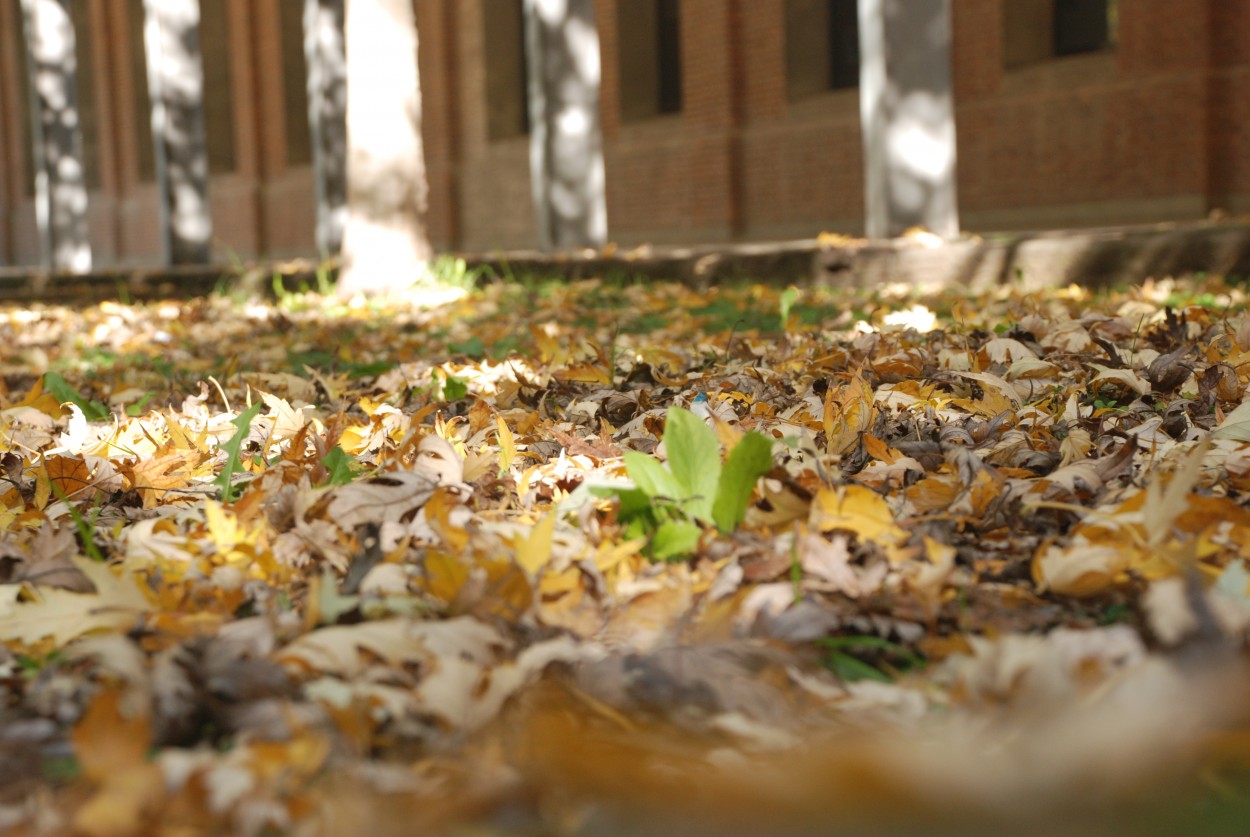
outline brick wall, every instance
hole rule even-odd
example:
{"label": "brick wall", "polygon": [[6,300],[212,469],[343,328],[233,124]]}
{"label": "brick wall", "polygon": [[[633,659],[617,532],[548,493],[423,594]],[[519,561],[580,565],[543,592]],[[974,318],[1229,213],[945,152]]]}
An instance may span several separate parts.
{"label": "brick wall", "polygon": [[456,156],[458,139],[460,91],[456,88],[460,73],[458,65],[459,52],[457,39],[451,35],[458,30],[458,3],[454,0],[429,0],[415,5],[418,34],[418,60],[421,85],[423,120],[423,137],[429,193],[427,224],[431,241],[436,249],[446,249],[459,239],[458,166]]}
{"label": "brick wall", "polygon": [[[459,56],[454,87],[454,110],[458,121],[454,146],[458,188],[458,248],[471,251],[535,247],[537,230],[530,189],[528,137],[521,135],[492,142],[489,138],[484,49],[484,0],[442,0],[455,8],[455,25],[448,31],[422,34],[422,43],[438,40],[453,44]],[[427,140],[439,130],[438,123],[444,115],[431,104],[426,108],[424,129]],[[428,0],[418,0],[418,8]],[[432,215],[440,210],[432,205]]]}
{"label": "brick wall", "polygon": [[[1200,0],[1179,9],[1167,0],[1121,0],[1117,50],[1043,61],[1006,70],[1003,51],[1005,0],[954,0],[954,62],[959,156],[959,200],[965,228],[985,230],[1042,226],[1115,224],[1201,217],[1216,206],[1243,212],[1250,201],[1250,90],[1250,0]],[[603,66],[602,108],[610,239],[625,244],[803,237],[824,230],[862,231],[863,189],[857,91],[829,91],[791,101],[786,94],[785,0],[684,0],[682,6],[683,111],[628,122],[620,119],[618,5],[631,0],[596,0]],[[508,143],[496,143],[473,164],[461,157],[464,218],[473,216],[467,202],[486,179],[506,194],[525,177],[522,147],[510,157]],[[469,0],[456,42],[462,49],[458,65],[467,78],[480,72],[480,1]],[[473,250],[483,238],[514,242],[523,225],[489,218],[463,240]],[[467,112],[481,106],[481,82],[462,83],[462,127],[480,136],[481,129]],[[508,169],[507,160],[521,160],[521,170]]]}
{"label": "brick wall", "polygon": [[1230,16],[1236,10],[1243,22],[1250,5],[1240,0],[1187,3],[1183,14],[1165,0],[1122,0],[1118,47],[1112,52],[1072,56],[1005,70],[1001,58],[1002,5],[1000,0],[966,0],[956,3],[954,59],[956,86],[960,210],[964,226],[976,229],[1126,223],[1200,217],[1212,208],[1214,196],[1208,177],[1215,162],[1207,131],[1211,100],[1207,59],[1211,43],[1211,8],[1218,5]]}
{"label": "brick wall", "polygon": [[[1216,209],[1250,213],[1250,0],[1121,0],[1115,50],[1004,67],[1004,0],[954,0],[953,62],[958,142],[958,189],[962,222],[971,230],[1097,225],[1199,218]],[[863,206],[858,93],[851,88],[789,99],[786,80],[785,0],[680,0],[683,109],[677,113],[622,120],[618,7],[645,0],[595,0],[602,59],[601,112],[605,143],[609,238],[623,245],[807,237],[822,230],[861,231]],[[425,146],[430,187],[429,231],[436,248],[484,251],[535,245],[526,135],[489,137],[484,14],[510,0],[416,0]],[[214,176],[209,186],[221,252],[242,256],[314,254],[312,167],[288,162],[283,98],[289,85],[280,58],[281,26],[273,0],[225,0],[229,13],[236,170]],[[161,255],[155,191],[138,166],[137,101],[127,45],[127,2],[88,0],[96,65],[90,78],[99,113],[100,186],[90,194],[90,233],[99,263],[153,263]],[[26,191],[17,49],[11,3],[0,6],[0,262],[31,263],[39,258],[32,201]]]}

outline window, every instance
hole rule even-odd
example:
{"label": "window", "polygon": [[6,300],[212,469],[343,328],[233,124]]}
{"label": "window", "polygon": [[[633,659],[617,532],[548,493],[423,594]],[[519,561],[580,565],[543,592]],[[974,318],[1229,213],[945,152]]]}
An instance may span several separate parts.
{"label": "window", "polygon": [[676,113],[681,111],[683,106],[681,65],[680,24],[680,9],[679,0],[661,0],[657,4],[657,28],[658,84],[658,113]]}
{"label": "window", "polygon": [[281,46],[281,60],[284,88],[283,92],[286,150],[286,162],[288,166],[298,166],[309,165],[312,160],[307,90],[307,66],[304,48],[303,3],[287,1],[278,3]]}
{"label": "window", "polygon": [[627,121],[680,112],[683,108],[680,0],[620,0],[617,5],[617,18],[620,73],[620,102],[622,119]]}
{"label": "window", "polygon": [[488,117],[488,139],[494,141],[525,135],[530,131],[527,93],[528,77],[525,48],[525,36],[522,0],[486,0],[483,7],[484,17],[485,80]]}
{"label": "window", "polygon": [[1116,10],[1114,0],[1054,0],[1054,54],[1060,56],[1100,51],[1113,45],[1110,36],[1113,29],[1111,23]]}
{"label": "window", "polygon": [[793,100],[832,90],[858,87],[859,73],[858,18],[856,0],[787,0],[785,10],[787,81],[787,95]]}
{"label": "window", "polygon": [[1004,0],[1004,56],[1006,66],[1010,68],[1058,57],[1102,51],[1114,47],[1117,18],[1117,0]]}

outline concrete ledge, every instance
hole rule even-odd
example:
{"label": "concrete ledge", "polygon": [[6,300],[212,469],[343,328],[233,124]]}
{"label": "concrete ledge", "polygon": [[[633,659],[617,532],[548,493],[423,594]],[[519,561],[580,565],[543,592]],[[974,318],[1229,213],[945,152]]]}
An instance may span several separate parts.
{"label": "concrete ledge", "polygon": [[889,281],[913,284],[957,285],[980,291],[1010,282],[1028,289],[1076,284],[1095,288],[1138,283],[1147,278],[1175,277],[1203,273],[1250,280],[1250,224],[1163,224],[1159,226],[1037,232],[965,239],[934,248],[906,240],[868,244],[853,258],[829,249],[817,255],[821,281],[865,287]]}
{"label": "concrete ledge", "polygon": [[272,293],[272,276],[278,273],[286,290],[295,290],[302,285],[315,286],[317,265],[309,260],[295,260],[268,265],[212,265],[106,268],[83,274],[62,274],[34,268],[0,268],[0,300],[11,301],[85,304],[110,299],[152,300],[171,297],[180,298],[207,295],[215,292]]}
{"label": "concrete ledge", "polygon": [[1031,289],[1076,284],[1094,287],[1136,283],[1149,276],[1158,278],[1202,273],[1250,278],[1250,225],[1243,223],[1189,223],[1081,230],[1065,230],[974,236],[935,246],[923,236],[885,241],[846,238],[702,247],[651,247],[603,252],[544,254],[531,251],[464,255],[468,264],[505,279],[527,275],[556,275],[573,279],[601,276],[671,279],[702,285],[744,280],[779,283],[815,283],[846,287],[869,287],[893,282],[928,286],[953,285],[981,291],[1010,281]]}
{"label": "concrete ledge", "polygon": [[[704,287],[726,282],[749,281],[859,287],[898,283],[927,287],[957,286],[979,291],[1010,283],[1028,289],[1077,284],[1093,288],[1138,283],[1144,279],[1205,273],[1250,280],[1250,223],[1190,223],[1084,230],[1066,230],[974,236],[942,244],[922,236],[885,241],[831,237],[826,239],[695,247],[650,247],[550,254],[528,251],[462,255],[469,266],[502,280],[529,277],[670,279]],[[0,268],[0,300],[87,303],[108,299],[150,299],[195,296],[214,292],[271,294],[275,274],[287,291],[316,286],[318,263],[309,259],[264,264],[102,269],[85,275],[62,275],[22,268]]]}

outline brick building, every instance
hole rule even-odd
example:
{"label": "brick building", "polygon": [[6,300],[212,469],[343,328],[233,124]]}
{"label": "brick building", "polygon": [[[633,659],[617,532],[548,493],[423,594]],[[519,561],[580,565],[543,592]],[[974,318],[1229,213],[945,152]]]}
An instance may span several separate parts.
{"label": "brick building", "polygon": [[[1197,219],[1217,209],[1250,213],[1250,0],[953,0],[953,69],[958,148],[958,195],[963,228],[975,231]],[[607,177],[609,239],[627,245],[809,237],[822,230],[860,231],[863,209],[854,0],[595,0],[602,59],[601,109]],[[201,0],[211,201],[218,258],[314,254],[314,195],[304,89],[299,0]],[[415,0],[431,207],[429,227],[437,248],[469,250],[533,247],[536,231],[530,197],[520,0]],[[72,0],[80,71],[79,91],[90,199],[90,234],[97,265],[151,263],[161,258],[141,41],[141,0]],[[0,0],[0,264],[32,264],[39,260],[29,149],[29,112],[18,0]]]}

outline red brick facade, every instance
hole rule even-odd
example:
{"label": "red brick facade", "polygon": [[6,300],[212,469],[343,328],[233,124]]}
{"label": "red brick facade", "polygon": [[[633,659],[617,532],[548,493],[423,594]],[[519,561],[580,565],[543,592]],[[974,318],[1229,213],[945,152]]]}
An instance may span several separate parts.
{"label": "red brick facade", "polygon": [[[1199,219],[1214,210],[1250,213],[1250,0],[1119,0],[1114,49],[1006,67],[1007,0],[953,0],[959,203],[963,226],[971,231]],[[595,0],[602,54],[602,120],[607,178],[609,238],[624,245],[809,237],[822,230],[859,231],[862,227],[862,162],[856,90],[833,90],[791,101],[787,94],[786,0],[680,0],[681,111],[642,119],[622,119],[618,4],[641,0]],[[430,197],[429,231],[437,247],[480,251],[532,247],[537,234],[530,199],[526,135],[489,136],[484,15],[501,0],[416,0]],[[233,123],[213,127],[233,141],[233,170],[214,173],[209,189],[220,257],[312,255],[314,251],[313,173],[306,161],[290,161],[285,96],[303,80],[284,78],[280,14],[274,0],[213,0],[227,5]],[[81,76],[94,95],[94,139],[99,169],[91,195],[91,238],[98,265],[155,263],[159,257],[155,188],[140,172],[136,91],[125,0],[79,0],[89,16],[92,72]],[[0,263],[29,264],[39,259],[33,205],[28,188],[16,4],[0,1]]]}

